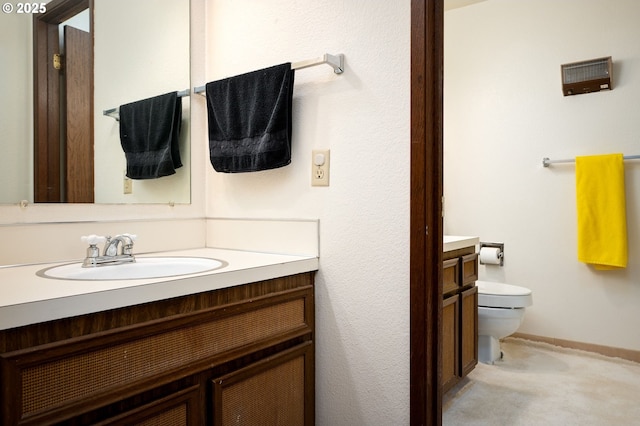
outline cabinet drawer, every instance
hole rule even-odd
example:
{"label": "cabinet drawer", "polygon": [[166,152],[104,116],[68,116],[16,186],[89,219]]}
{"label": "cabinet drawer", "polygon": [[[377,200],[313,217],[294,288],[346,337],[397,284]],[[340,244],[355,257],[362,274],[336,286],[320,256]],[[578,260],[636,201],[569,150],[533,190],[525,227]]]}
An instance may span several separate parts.
{"label": "cabinet drawer", "polygon": [[464,286],[475,282],[478,278],[478,256],[477,252],[472,254],[466,255],[461,257],[462,267],[462,285]]}
{"label": "cabinet drawer", "polygon": [[458,289],[460,285],[459,278],[459,267],[460,263],[458,257],[453,259],[445,260],[443,262],[443,294],[449,293]]}

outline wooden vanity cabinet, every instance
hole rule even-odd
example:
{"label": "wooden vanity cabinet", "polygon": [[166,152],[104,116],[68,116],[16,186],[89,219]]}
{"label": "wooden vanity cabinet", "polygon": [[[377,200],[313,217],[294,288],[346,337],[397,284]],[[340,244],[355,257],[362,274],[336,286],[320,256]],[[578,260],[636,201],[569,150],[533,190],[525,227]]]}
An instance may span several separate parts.
{"label": "wooden vanity cabinet", "polygon": [[262,424],[310,426],[314,424],[315,373],[314,344],[314,273],[310,272],[203,293],[6,330],[0,331],[1,425],[39,425],[43,424],[92,425],[247,425]]}
{"label": "wooden vanity cabinet", "polygon": [[474,246],[466,248],[445,252],[443,256],[443,282],[442,327],[442,372],[441,385],[444,393],[475,368],[478,358],[478,337],[477,330],[478,306],[476,281],[478,271],[477,256]]}

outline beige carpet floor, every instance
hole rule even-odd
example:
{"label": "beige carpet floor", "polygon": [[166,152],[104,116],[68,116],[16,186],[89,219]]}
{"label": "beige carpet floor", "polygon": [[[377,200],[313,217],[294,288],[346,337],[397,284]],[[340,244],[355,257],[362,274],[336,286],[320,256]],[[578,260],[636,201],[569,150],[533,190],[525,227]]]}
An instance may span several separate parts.
{"label": "beige carpet floor", "polygon": [[489,426],[504,425],[512,426],[521,425],[581,426],[640,425],[640,364],[633,362],[578,350],[567,349],[543,343],[514,338],[506,338],[502,343],[504,358],[493,365],[479,363],[473,371],[443,397],[443,425],[485,425]]}

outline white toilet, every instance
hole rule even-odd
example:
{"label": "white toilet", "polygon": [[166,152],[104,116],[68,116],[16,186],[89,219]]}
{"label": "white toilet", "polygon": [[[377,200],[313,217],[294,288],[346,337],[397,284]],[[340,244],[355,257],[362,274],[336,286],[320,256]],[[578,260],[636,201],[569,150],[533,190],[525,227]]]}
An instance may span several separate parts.
{"label": "white toilet", "polygon": [[532,305],[532,292],[528,288],[507,284],[483,281],[477,281],[478,293],[478,357],[481,362],[492,364],[502,357],[499,340],[514,333],[520,326],[524,318],[525,308]]}

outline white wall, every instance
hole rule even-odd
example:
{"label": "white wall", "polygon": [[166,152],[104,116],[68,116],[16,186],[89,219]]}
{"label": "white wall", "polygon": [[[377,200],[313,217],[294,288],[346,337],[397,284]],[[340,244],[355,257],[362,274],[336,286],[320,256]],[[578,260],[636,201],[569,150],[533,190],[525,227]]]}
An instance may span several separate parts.
{"label": "white wall", "polygon": [[[2,170],[2,180],[0,184],[0,203],[14,203],[24,199],[33,200],[33,164],[32,160],[33,144],[33,130],[32,119],[33,115],[32,102],[32,55],[31,15],[14,13],[2,13],[0,29],[0,66],[2,66],[2,78],[0,78],[0,91],[2,98],[0,105],[0,148],[3,152],[0,156],[0,170]],[[24,140],[26,143],[16,143],[15,140]]]}
{"label": "white wall", "polygon": [[[325,65],[295,72],[292,164],[281,169],[245,174],[219,174],[207,163],[207,216],[214,217],[291,218],[318,218],[320,222],[320,269],[316,281],[316,400],[318,425],[397,425],[409,423],[409,279],[410,41],[410,1],[400,1],[284,0],[241,2],[230,0],[207,1],[206,76],[209,81],[291,61],[299,61],[330,53],[345,53],[347,71],[338,77]],[[311,150],[331,149],[330,188],[310,187]]]}
{"label": "white wall", "polygon": [[[623,271],[597,272],[578,262],[576,257],[575,166],[570,164],[542,168],[542,157],[558,159],[613,152],[640,154],[640,123],[637,106],[640,98],[640,3],[635,0],[518,0],[489,0],[479,4],[446,12],[445,20],[445,233],[477,236],[483,241],[505,242],[505,267],[481,266],[481,278],[526,286],[533,290],[534,305],[528,310],[520,332],[543,336],[636,350],[640,350],[640,240],[640,229],[637,220],[640,209],[640,162],[625,162],[629,253],[629,266]],[[614,62],[612,91],[564,97],[561,91],[560,64],[611,55]]]}

